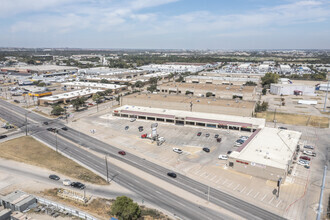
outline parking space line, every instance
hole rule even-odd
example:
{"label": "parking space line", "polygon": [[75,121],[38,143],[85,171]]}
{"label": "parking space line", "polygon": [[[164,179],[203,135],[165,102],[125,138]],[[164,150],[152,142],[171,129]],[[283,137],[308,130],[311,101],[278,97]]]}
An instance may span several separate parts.
{"label": "parking space line", "polygon": [[255,198],[261,193],[259,192],[258,191],[254,197]]}
{"label": "parking space line", "polygon": [[203,178],[207,178],[210,174],[209,173],[205,173],[208,174]]}
{"label": "parking space line", "polygon": [[282,200],[280,200],[276,206],[277,207],[281,204]]}
{"label": "parking space line", "polygon": [[245,186],[240,192],[242,193],[246,188]]}
{"label": "parking space line", "polygon": [[205,172],[204,172],[199,176],[202,176],[207,173]]}
{"label": "parking space line", "polygon": [[265,196],[260,200],[263,201],[267,196],[267,194],[265,194]]}
{"label": "parking space line", "polygon": [[220,178],[215,182],[217,183],[222,179]]}
{"label": "parking space line", "polygon": [[227,187],[230,188],[230,187],[233,183],[232,181]]}
{"label": "parking space line", "polygon": [[198,169],[200,170],[196,170],[198,171],[194,173],[197,175],[201,172],[202,172],[202,169]]}
{"label": "parking space line", "polygon": [[216,175],[210,180],[213,181],[217,176]]}
{"label": "parking space line", "polygon": [[252,188],[247,194],[249,197],[249,195],[253,190]]}
{"label": "parking space line", "polygon": [[241,185],[239,184],[233,189],[235,190]]}
{"label": "parking space line", "polygon": [[227,179],[225,179],[225,181],[221,184],[224,185],[227,181]]}
{"label": "parking space line", "polygon": [[268,202],[269,204],[273,201],[275,197],[271,197],[273,198]]}

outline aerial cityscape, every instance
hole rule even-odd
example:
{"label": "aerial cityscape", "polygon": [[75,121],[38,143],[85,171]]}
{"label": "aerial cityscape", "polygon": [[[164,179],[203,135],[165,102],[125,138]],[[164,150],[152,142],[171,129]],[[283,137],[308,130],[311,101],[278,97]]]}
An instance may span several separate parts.
{"label": "aerial cityscape", "polygon": [[1,26],[3,31],[0,38],[0,220],[100,219],[123,220],[175,220],[262,219],[317,220],[330,219],[330,179],[329,175],[330,135],[330,2],[321,0],[279,0],[274,1],[252,0],[217,1],[177,0],[71,0],[67,1],[57,0],[3,0],[0,5]]}

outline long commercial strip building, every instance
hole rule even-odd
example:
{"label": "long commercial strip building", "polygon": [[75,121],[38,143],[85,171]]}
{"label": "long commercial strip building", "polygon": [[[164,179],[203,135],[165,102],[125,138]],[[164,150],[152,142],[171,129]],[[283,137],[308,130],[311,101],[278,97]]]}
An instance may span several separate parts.
{"label": "long commercial strip building", "polygon": [[132,105],[148,107],[155,108],[160,108],[185,111],[198,112],[220,114],[241,116],[250,117],[252,116],[255,108],[255,101],[250,101],[227,99],[208,98],[202,97],[196,97],[184,95],[173,95],[151,94],[139,94],[135,93],[127,96],[121,97],[121,105]]}
{"label": "long commercial strip building", "polygon": [[156,108],[143,107],[139,106],[124,105],[112,111],[114,116],[129,118],[134,118],[159,122],[170,123],[177,125],[186,125],[193,126],[206,127],[220,129],[228,129],[235,130],[252,132],[265,126],[265,119],[248,117],[232,116],[228,115],[216,114],[212,114],[196,112],[185,111]]}
{"label": "long commercial strip building", "polygon": [[114,92],[118,92],[123,90],[127,88],[127,86],[125,85],[110,84],[104,83],[100,83],[82,82],[67,82],[61,84],[62,86],[77,89],[97,89],[106,90],[110,89],[114,91]]}
{"label": "long commercial strip building", "polygon": [[266,179],[276,181],[281,177],[283,181],[292,168],[293,159],[296,153],[296,149],[298,145],[301,136],[300,132],[289,130],[280,130],[282,129],[264,127],[264,128],[255,130],[254,132],[244,144],[235,151],[230,154],[226,165],[231,169],[247,174]]}
{"label": "long commercial strip building", "polygon": [[239,77],[225,77],[209,76],[191,75],[193,76],[189,76],[185,77],[184,82],[189,83],[202,83],[209,84],[228,85],[244,85],[245,83],[250,81],[255,83],[258,84],[260,80],[259,78],[255,78]]}

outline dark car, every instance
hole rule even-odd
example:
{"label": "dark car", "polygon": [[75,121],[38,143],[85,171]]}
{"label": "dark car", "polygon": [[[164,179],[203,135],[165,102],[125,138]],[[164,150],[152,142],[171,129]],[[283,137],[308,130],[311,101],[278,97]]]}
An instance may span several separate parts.
{"label": "dark car", "polygon": [[6,138],[8,136],[6,135],[2,135],[1,134],[0,139]]}
{"label": "dark car", "polygon": [[300,156],[299,159],[310,161],[312,159],[306,156]]}
{"label": "dark car", "polygon": [[62,131],[63,130],[67,131],[69,129],[66,127],[62,127]]}
{"label": "dark car", "polygon": [[209,148],[203,148],[203,151],[208,152],[206,153],[210,152],[210,149]]}
{"label": "dark car", "polygon": [[313,150],[315,148],[313,146],[309,145],[304,145],[304,148]]}
{"label": "dark car", "polygon": [[129,128],[129,126],[125,126],[125,130],[128,130]]}
{"label": "dark car", "polygon": [[197,135],[197,136],[201,136],[202,132],[198,132]]}
{"label": "dark car", "polygon": [[220,143],[222,139],[221,138],[217,138],[217,142],[219,142]]}
{"label": "dark car", "polygon": [[285,127],[278,127],[278,129],[287,130],[287,128]]}
{"label": "dark car", "polygon": [[71,185],[72,187],[80,189],[84,189],[85,187],[85,185],[79,182],[72,182]]}
{"label": "dark car", "polygon": [[231,151],[227,151],[227,155],[231,154],[233,152]]}
{"label": "dark car", "polygon": [[56,181],[60,180],[60,177],[56,175],[50,175],[49,178],[53,180],[57,180]]}
{"label": "dark car", "polygon": [[217,133],[214,137],[214,138],[218,138],[219,136]]}
{"label": "dark car", "polygon": [[143,127],[144,126],[139,126],[138,128],[139,132],[142,132],[144,130]]}
{"label": "dark car", "polygon": [[20,101],[16,100],[13,101],[16,103],[20,103]]}
{"label": "dark car", "polygon": [[43,122],[44,125],[48,125],[48,122]]}
{"label": "dark car", "polygon": [[211,135],[208,133],[207,132],[205,136],[208,137]]}
{"label": "dark car", "polygon": [[55,132],[57,131],[56,128],[47,128],[48,131]]}
{"label": "dark car", "polygon": [[126,152],[124,151],[119,151],[118,154],[122,155],[126,155]]}
{"label": "dark car", "polygon": [[176,173],[172,172],[168,172],[167,175],[173,178],[176,178],[177,177]]}

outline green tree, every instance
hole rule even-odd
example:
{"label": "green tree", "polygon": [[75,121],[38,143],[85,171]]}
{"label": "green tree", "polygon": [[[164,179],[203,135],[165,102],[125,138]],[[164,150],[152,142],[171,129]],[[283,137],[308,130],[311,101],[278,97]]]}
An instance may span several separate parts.
{"label": "green tree", "polygon": [[279,75],[275,73],[266,73],[264,77],[261,78],[263,88],[264,87],[268,87],[269,89],[270,84],[273,83],[277,83],[279,78]]}
{"label": "green tree", "polygon": [[138,219],[141,215],[141,210],[138,204],[133,202],[133,200],[132,199],[125,196],[120,196],[119,198],[118,196],[111,206],[111,214],[115,215],[116,216],[121,220],[133,220]]}
{"label": "green tree", "polygon": [[149,83],[152,84],[157,84],[158,80],[158,78],[156,77],[152,77],[149,79]]}
{"label": "green tree", "polygon": [[65,109],[58,105],[54,105],[52,110],[51,113],[53,115],[61,115],[65,110]]}
{"label": "green tree", "polygon": [[100,102],[102,98],[102,96],[100,94],[96,93],[94,95],[93,93],[92,99],[94,102],[99,103],[100,103]]}
{"label": "green tree", "polygon": [[107,95],[108,95],[112,94],[113,90],[112,89],[108,89],[103,92]]}
{"label": "green tree", "polygon": [[255,107],[255,112],[262,112],[267,110],[269,105],[268,106],[268,102],[264,102],[264,100],[261,104],[260,101],[258,101]]}
{"label": "green tree", "polygon": [[148,91],[153,92],[156,90],[157,90],[157,85],[153,84],[154,85],[150,85],[147,89]]}
{"label": "green tree", "polygon": [[213,93],[211,92],[207,92],[206,95],[206,97],[209,97],[213,95]]}
{"label": "green tree", "polygon": [[177,78],[176,82],[181,82],[185,79],[184,78],[181,74],[178,79]]}
{"label": "green tree", "polygon": [[267,89],[265,88],[262,89],[262,94],[265,95],[266,95],[267,91]]}
{"label": "green tree", "polygon": [[102,79],[101,78],[100,83],[104,83],[109,84],[111,82],[106,79]]}
{"label": "green tree", "polygon": [[248,86],[256,86],[257,84],[255,82],[251,81],[248,81],[243,85]]}
{"label": "green tree", "polygon": [[72,103],[72,104],[76,111],[80,110],[79,109],[79,107],[83,106],[85,103],[85,99],[82,97],[78,97],[70,102]]}
{"label": "green tree", "polygon": [[133,85],[138,88],[142,88],[144,85],[145,84],[141,81],[138,81]]}

